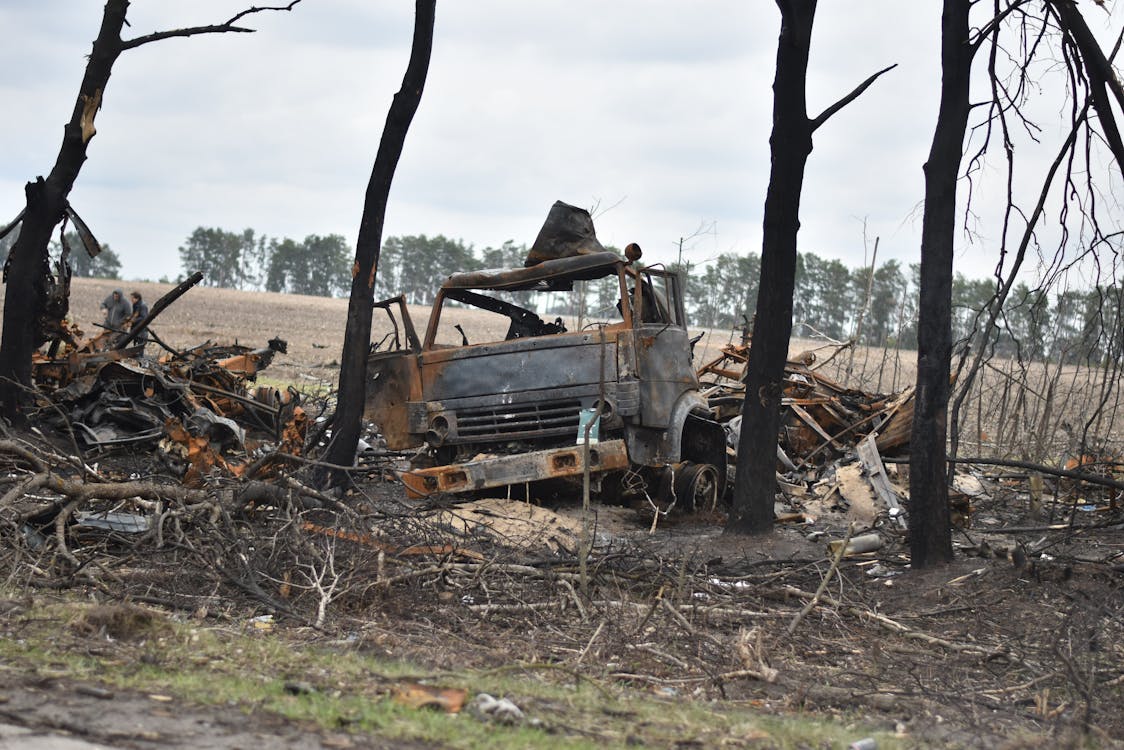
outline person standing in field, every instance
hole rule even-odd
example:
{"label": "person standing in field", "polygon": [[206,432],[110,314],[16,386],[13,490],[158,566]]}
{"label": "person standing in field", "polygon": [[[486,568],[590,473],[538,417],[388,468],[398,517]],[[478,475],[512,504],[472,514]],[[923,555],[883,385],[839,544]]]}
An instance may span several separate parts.
{"label": "person standing in field", "polygon": [[[144,302],[141,294],[138,290],[134,290],[131,294],[131,314],[129,318],[129,328],[131,329],[147,318],[149,314],[149,306]],[[138,334],[134,342],[135,344],[143,347],[147,342],[149,337],[146,329]]]}
{"label": "person standing in field", "polygon": [[105,311],[105,318],[104,325],[111,330],[121,331],[132,314],[132,307],[126,299],[121,289],[115,289],[110,295],[106,297],[101,306]]}

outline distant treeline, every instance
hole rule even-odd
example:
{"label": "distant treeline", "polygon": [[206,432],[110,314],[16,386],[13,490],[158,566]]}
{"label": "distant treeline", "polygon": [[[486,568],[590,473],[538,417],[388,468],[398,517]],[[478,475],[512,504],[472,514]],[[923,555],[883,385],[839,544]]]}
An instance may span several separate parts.
{"label": "distant treeline", "polygon": [[[848,267],[840,261],[802,251],[798,258],[793,307],[793,334],[798,336],[825,337],[838,341],[852,340],[868,346],[916,349],[920,265],[903,266],[897,260],[889,260],[876,267]],[[1100,362],[1119,353],[1112,350],[1113,333],[1121,324],[1122,290],[1116,286],[1050,291],[1019,283],[1010,291],[987,345],[994,354],[1033,360],[1048,359],[1070,363],[1082,361]],[[760,255],[751,252],[744,255],[725,254],[699,268],[688,269],[687,298],[694,325],[716,328],[738,327],[751,318],[755,309],[760,265]],[[995,279],[971,279],[957,273],[952,288],[953,344],[962,345],[984,329],[988,317],[987,306],[999,288]]]}
{"label": "distant treeline", "polygon": [[339,296],[350,290],[351,272],[354,252],[342,235],[310,235],[299,241],[288,238],[273,238],[257,234],[251,229],[235,232],[215,228],[197,227],[178,250],[184,275],[196,271],[203,271],[203,285],[248,290],[261,290],[320,296]]}
{"label": "distant treeline", "polygon": [[[805,251],[798,258],[793,314],[795,336],[821,336],[840,341],[853,340],[866,345],[915,349],[917,342],[917,309],[919,265],[889,260],[875,267],[848,267],[839,260],[823,258]],[[989,345],[997,354],[1034,359],[1049,358],[1069,362],[1100,359],[1115,354],[1107,350],[1108,333],[1120,324],[1121,292],[1116,286],[1051,293],[1020,284],[1011,291]],[[419,235],[387,238],[382,251],[376,283],[376,296],[387,297],[402,293],[410,303],[429,304],[438,286],[452,270],[522,267],[528,247],[511,242],[477,251],[460,240]],[[727,253],[697,267],[686,266],[686,304],[692,326],[738,330],[754,315],[761,256],[751,252],[743,254]],[[980,317],[998,288],[994,279],[970,279],[957,273],[953,287],[953,341],[966,342],[987,320]],[[583,298],[572,300],[569,310],[538,311],[554,313],[582,310],[596,311],[616,303],[616,291],[606,282],[589,282]]]}
{"label": "distant treeline", "polygon": [[[915,349],[919,266],[888,260],[874,268],[849,266],[805,251],[798,258],[793,314],[793,334],[907,349]],[[185,273],[201,269],[209,286],[329,296],[348,294],[354,251],[341,235],[310,235],[300,241],[259,235],[250,228],[239,232],[198,226],[178,250]],[[1012,289],[989,345],[999,355],[1069,362],[1098,361],[1121,354],[1110,349],[1111,334],[1124,322],[1120,287],[1111,286],[1053,291],[1034,289],[1023,283]],[[442,281],[453,271],[522,267],[528,246],[509,241],[500,246],[477,249],[461,240],[442,236],[410,235],[387,237],[381,253],[375,293],[378,299],[403,293],[411,304],[429,304]],[[686,302],[692,326],[738,330],[753,316],[761,257],[751,252],[744,254],[727,253],[698,266],[686,265]],[[953,341],[965,342],[984,321],[980,316],[997,289],[995,279],[969,279],[957,273],[953,287]],[[75,235],[67,232],[73,275],[119,278],[122,264],[108,245],[91,260]],[[615,303],[615,290],[607,283],[592,282],[571,296],[567,308],[540,312],[577,314],[579,310],[594,312]],[[6,257],[15,233],[0,240],[0,257]],[[56,240],[52,249],[56,258],[61,248]]]}

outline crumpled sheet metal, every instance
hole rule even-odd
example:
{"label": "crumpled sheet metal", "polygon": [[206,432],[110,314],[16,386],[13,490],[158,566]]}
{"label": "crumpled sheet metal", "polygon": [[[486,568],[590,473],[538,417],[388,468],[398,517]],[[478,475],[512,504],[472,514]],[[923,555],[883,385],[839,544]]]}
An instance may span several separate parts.
{"label": "crumpled sheet metal", "polygon": [[61,410],[81,442],[88,446],[106,448],[130,444],[154,444],[185,465],[185,483],[197,486],[214,473],[238,477],[251,462],[251,455],[265,442],[274,443],[281,452],[300,454],[309,423],[296,392],[258,387],[252,395],[247,389],[247,380],[268,364],[286,342],[274,340],[267,349],[252,350],[243,346],[201,346],[160,360],[120,358],[117,352],[77,356],[72,352],[66,362],[41,360],[35,372],[45,378],[40,384],[60,409],[44,411],[44,417],[49,420]]}
{"label": "crumpled sheet metal", "polygon": [[246,441],[246,431],[233,420],[225,417],[220,416],[210,409],[205,407],[199,407],[185,422],[186,426],[193,434],[205,437],[210,441],[225,447],[244,449]]}
{"label": "crumpled sheet metal", "polygon": [[166,453],[183,459],[189,464],[182,481],[187,487],[198,487],[217,470],[229,476],[242,476],[247,464],[230,462],[215,448],[207,437],[193,434],[179,420],[173,419],[164,425],[167,436],[160,444],[160,448]]}
{"label": "crumpled sheet metal", "polygon": [[242,377],[249,377],[255,375],[270,364],[276,352],[270,348],[265,348],[235,355],[215,362],[217,366]]}

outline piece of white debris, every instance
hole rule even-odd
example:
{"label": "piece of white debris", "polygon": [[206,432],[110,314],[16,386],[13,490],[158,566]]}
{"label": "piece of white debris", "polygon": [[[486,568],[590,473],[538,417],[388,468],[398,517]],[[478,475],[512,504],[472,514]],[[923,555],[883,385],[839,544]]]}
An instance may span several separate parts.
{"label": "piece of white debris", "polygon": [[478,718],[490,720],[505,724],[512,725],[522,722],[524,718],[524,714],[519,707],[507,698],[496,698],[486,693],[480,693],[470,702],[469,711]]}

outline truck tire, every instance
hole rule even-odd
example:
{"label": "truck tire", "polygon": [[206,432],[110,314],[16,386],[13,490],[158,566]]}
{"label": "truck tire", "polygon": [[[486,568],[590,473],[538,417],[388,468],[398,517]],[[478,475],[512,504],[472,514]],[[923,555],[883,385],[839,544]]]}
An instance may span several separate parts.
{"label": "truck tire", "polygon": [[677,505],[685,512],[713,511],[717,506],[720,496],[721,476],[717,467],[712,464],[704,463],[684,462],[675,473],[674,487]]}

